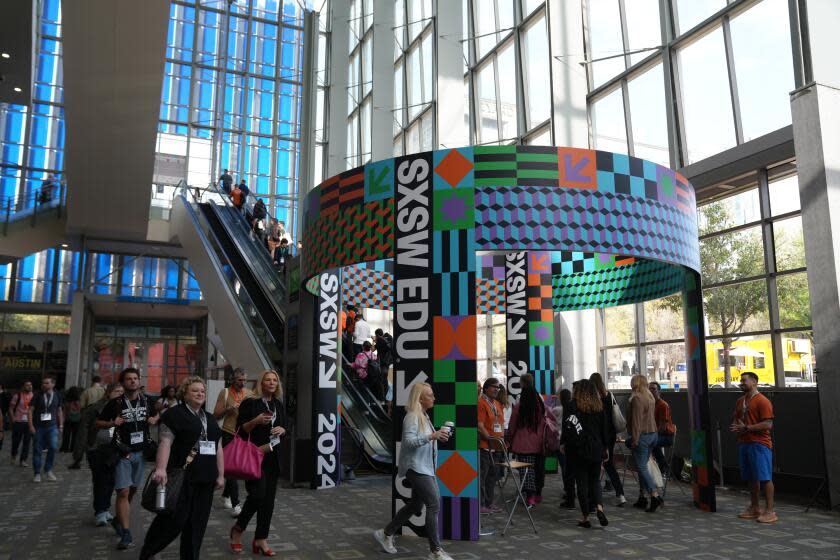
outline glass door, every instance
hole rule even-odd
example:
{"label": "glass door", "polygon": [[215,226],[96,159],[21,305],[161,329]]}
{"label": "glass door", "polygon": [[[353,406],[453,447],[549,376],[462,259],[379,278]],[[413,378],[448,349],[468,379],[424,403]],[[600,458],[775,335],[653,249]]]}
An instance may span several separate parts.
{"label": "glass door", "polygon": [[150,395],[156,396],[160,394],[166,379],[166,368],[165,359],[167,342],[140,340],[127,340],[125,346],[125,362],[128,367],[135,367],[140,371],[141,379],[141,384],[145,386],[145,392]]}

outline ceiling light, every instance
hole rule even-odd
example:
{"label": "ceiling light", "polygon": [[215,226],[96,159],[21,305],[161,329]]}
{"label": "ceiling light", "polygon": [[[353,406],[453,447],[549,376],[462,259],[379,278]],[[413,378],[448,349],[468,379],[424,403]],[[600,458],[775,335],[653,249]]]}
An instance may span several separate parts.
{"label": "ceiling light", "polygon": [[61,246],[63,248],[67,248],[70,246],[66,243],[62,243]]}
{"label": "ceiling light", "polygon": [[1,53],[0,52],[0,56],[5,59],[10,59],[11,57],[12,56],[8,53],[5,52]]}
{"label": "ceiling light", "polygon": [[13,90],[18,93],[22,92],[22,89],[18,87],[14,87]]}

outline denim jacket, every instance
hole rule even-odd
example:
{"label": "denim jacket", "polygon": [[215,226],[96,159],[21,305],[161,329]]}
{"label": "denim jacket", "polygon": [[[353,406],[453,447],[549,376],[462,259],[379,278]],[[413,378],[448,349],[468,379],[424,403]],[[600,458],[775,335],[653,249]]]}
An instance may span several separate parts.
{"label": "denim jacket", "polygon": [[398,472],[399,476],[405,476],[408,470],[412,470],[419,474],[435,476],[435,463],[437,451],[437,442],[428,440],[428,435],[433,432],[433,426],[425,413],[420,416],[415,413],[410,412],[404,417],[402,437],[398,461]]}

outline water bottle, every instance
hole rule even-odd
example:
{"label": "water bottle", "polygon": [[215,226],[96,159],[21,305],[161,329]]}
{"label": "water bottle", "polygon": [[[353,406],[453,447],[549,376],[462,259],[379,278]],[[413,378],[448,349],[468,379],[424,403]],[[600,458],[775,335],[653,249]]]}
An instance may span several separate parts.
{"label": "water bottle", "polygon": [[166,486],[163,484],[159,484],[157,489],[156,502],[156,509],[160,511],[165,510],[166,502]]}
{"label": "water bottle", "polygon": [[454,424],[452,421],[448,421],[444,423],[442,428],[447,431],[447,432],[450,437],[453,435],[454,431]]}

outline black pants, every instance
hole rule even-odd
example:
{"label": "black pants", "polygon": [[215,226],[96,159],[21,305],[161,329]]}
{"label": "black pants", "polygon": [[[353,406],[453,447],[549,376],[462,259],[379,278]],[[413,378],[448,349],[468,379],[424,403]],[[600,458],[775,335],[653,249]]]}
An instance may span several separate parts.
{"label": "black pants", "polygon": [[375,398],[380,402],[384,400],[383,385],[381,375],[368,372],[368,374],[363,381]]}
{"label": "black pants", "polygon": [[[238,480],[226,478],[225,485],[221,497],[230,498],[233,507],[236,507],[240,503],[239,494]],[[223,448],[234,439],[234,435],[223,431],[222,438]]]}
{"label": "black pants", "polygon": [[91,470],[93,491],[93,504],[94,514],[98,514],[109,510],[111,505],[111,497],[114,491],[115,479],[115,471],[113,467],[110,468],[103,463],[101,454],[97,449],[87,450],[87,458],[89,466]]}
{"label": "black pants", "polygon": [[62,442],[60,450],[62,452],[72,452],[75,442],[76,433],[79,426],[79,422],[68,422],[65,422],[62,438]]}
{"label": "black pants", "polygon": [[262,474],[261,479],[246,481],[247,496],[236,524],[243,532],[256,512],[257,518],[257,524],[254,535],[254,540],[268,538],[269,529],[274,508],[279,471],[276,458],[272,452],[263,459],[262,466]]}
{"label": "black pants", "polygon": [[29,430],[27,422],[14,422],[12,428],[12,441],[11,456],[14,458],[18,457],[18,450],[20,446],[20,461],[27,461],[32,435]]}
{"label": "black pants", "polygon": [[604,463],[604,470],[609,479],[610,480],[615,491],[616,496],[620,496],[624,495],[624,491],[620,475],[618,473],[614,463],[614,458],[615,438],[613,438],[613,443],[609,449],[609,460]]}
{"label": "black pants", "polygon": [[494,503],[494,495],[496,482],[498,481],[498,474],[490,449],[480,449],[480,488],[481,506],[491,507]]}
{"label": "black pants", "polygon": [[600,477],[601,463],[588,461],[577,458],[572,459],[580,508],[583,514],[587,515],[595,511],[598,505],[602,504],[602,500],[600,482]]}
{"label": "black pants", "polygon": [[140,560],[145,560],[163,550],[180,535],[180,560],[193,560],[199,558],[201,546],[211,511],[214,487],[215,483],[208,483],[192,484],[185,480],[177,507],[174,515],[161,513],[155,517],[147,532],[140,555]]}

